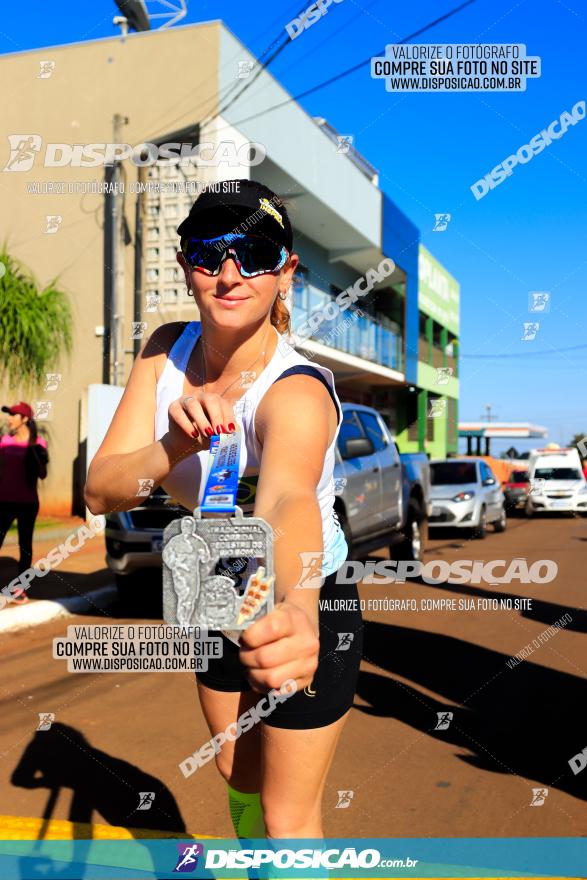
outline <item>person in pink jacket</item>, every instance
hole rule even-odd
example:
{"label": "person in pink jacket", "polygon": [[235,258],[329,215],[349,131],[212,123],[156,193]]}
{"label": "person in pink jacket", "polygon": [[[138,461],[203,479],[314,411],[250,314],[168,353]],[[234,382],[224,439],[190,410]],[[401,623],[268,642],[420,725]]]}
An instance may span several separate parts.
{"label": "person in pink jacket", "polygon": [[[8,432],[0,436],[0,548],[13,521],[17,520],[18,536],[20,556],[18,566],[19,575],[30,567],[32,562],[32,543],[34,527],[39,508],[37,481],[46,477],[48,460],[47,445],[43,437],[39,436],[31,407],[23,401],[11,406],[2,406],[2,411],[8,413]],[[12,601],[21,604],[29,600],[23,589],[12,594]]]}

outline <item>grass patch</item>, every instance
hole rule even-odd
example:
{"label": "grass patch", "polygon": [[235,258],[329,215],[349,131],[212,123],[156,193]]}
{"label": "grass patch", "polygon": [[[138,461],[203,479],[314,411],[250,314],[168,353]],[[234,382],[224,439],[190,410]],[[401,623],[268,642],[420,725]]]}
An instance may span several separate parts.
{"label": "grass patch", "polygon": [[[53,528],[63,525],[62,520],[55,519],[48,517],[40,517],[36,520],[34,528],[35,532]],[[7,534],[17,533],[17,522],[15,520],[9,529]]]}

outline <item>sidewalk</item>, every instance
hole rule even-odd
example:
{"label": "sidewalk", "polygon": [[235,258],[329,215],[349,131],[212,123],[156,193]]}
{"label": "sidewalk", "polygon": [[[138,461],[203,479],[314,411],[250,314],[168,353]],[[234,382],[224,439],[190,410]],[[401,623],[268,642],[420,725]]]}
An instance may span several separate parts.
{"label": "sidewalk", "polygon": [[[22,605],[10,603],[0,611],[0,631],[3,632],[45,622],[59,616],[83,612],[90,613],[93,606],[97,609],[115,600],[114,576],[105,564],[105,542],[103,532],[86,541],[80,549],[72,553],[43,577],[34,577],[26,591],[30,601]],[[85,522],[77,516],[62,520],[62,525],[35,531],[33,543],[33,564],[62,542]],[[0,551],[0,585],[4,587],[17,576],[17,565],[19,554],[17,538],[11,543],[8,536]]]}

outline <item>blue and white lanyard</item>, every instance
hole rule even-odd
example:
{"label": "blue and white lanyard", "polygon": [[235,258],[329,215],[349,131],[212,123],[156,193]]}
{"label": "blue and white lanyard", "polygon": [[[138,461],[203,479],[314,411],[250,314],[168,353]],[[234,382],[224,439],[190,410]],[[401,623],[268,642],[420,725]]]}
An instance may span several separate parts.
{"label": "blue and white lanyard", "polygon": [[201,507],[202,514],[224,512],[232,515],[235,511],[238,487],[241,435],[241,429],[238,425],[236,432],[232,434],[212,435],[210,442],[207,477]]}

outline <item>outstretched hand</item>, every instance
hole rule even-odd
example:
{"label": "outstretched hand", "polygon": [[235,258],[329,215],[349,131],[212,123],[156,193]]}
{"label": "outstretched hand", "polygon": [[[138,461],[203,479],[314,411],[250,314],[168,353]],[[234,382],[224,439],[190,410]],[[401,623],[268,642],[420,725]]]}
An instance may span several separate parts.
{"label": "outstretched hand", "polygon": [[285,600],[276,606],[271,612],[254,623],[243,632],[240,641],[240,659],[245,668],[248,681],[254,691],[265,693],[274,688],[278,690],[286,680],[295,679],[299,691],[311,683],[318,665],[320,643],[316,627],[307,613],[302,608]]}

